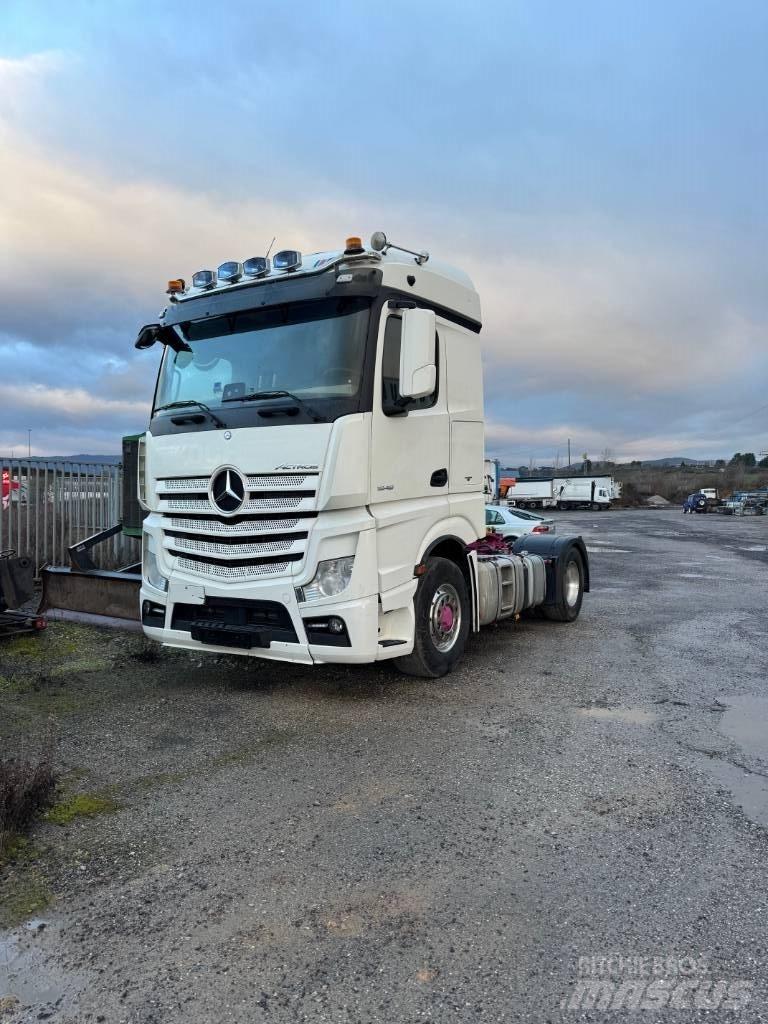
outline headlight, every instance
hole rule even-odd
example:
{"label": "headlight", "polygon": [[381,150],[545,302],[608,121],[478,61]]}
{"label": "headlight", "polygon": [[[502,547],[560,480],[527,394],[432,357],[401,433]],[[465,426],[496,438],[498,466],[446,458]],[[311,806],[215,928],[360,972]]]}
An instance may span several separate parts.
{"label": "headlight", "polygon": [[155,551],[153,549],[153,543],[147,533],[143,533],[142,558],[142,570],[145,581],[155,588],[165,593],[168,588],[168,579],[161,573]]}
{"label": "headlight", "polygon": [[354,562],[354,555],[344,557],[319,561],[315,577],[301,589],[301,601],[314,601],[322,598],[335,596],[344,591],[349,584],[351,578]]}

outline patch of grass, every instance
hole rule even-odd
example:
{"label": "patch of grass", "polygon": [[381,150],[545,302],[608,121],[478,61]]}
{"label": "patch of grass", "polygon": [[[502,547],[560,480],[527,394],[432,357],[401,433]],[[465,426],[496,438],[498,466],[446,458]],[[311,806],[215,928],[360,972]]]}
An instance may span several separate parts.
{"label": "patch of grass", "polygon": [[29,827],[38,814],[53,804],[57,782],[57,776],[48,758],[42,758],[36,761],[29,761],[16,758],[0,759],[0,857],[8,844],[14,842],[17,836]]}
{"label": "patch of grass", "polygon": [[17,656],[39,658],[43,658],[46,654],[42,636],[34,634],[32,635],[26,635],[14,638],[7,643],[6,652],[9,656]]}
{"label": "patch of grass", "polygon": [[101,814],[112,813],[119,809],[120,805],[110,797],[102,794],[94,793],[83,793],[74,795],[58,803],[46,813],[46,820],[59,825],[65,825],[80,817],[93,817]]}
{"label": "patch of grass", "polygon": [[16,925],[46,908],[51,900],[51,892],[44,878],[37,871],[29,871],[18,877],[12,876],[6,879],[0,887],[0,926],[6,928]]}
{"label": "patch of grass", "polygon": [[11,864],[25,864],[36,859],[38,855],[37,848],[33,845],[29,839],[18,834],[10,834],[8,837],[0,854],[0,868],[4,867]]}

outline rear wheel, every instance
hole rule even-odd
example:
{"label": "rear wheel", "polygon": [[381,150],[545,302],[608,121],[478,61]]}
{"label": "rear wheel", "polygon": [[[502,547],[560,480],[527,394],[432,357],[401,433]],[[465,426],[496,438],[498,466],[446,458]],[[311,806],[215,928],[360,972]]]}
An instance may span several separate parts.
{"label": "rear wheel", "polygon": [[552,621],[573,622],[579,615],[583,599],[584,587],[584,567],[582,557],[578,549],[574,547],[568,553],[558,584],[558,601],[554,604],[541,606],[544,616]]}
{"label": "rear wheel", "polygon": [[460,569],[448,559],[437,557],[428,560],[427,570],[420,579],[415,597],[415,638],[413,653],[395,660],[396,667],[405,674],[429,678],[441,677],[451,671],[464,652],[470,627],[470,603],[465,579]]}

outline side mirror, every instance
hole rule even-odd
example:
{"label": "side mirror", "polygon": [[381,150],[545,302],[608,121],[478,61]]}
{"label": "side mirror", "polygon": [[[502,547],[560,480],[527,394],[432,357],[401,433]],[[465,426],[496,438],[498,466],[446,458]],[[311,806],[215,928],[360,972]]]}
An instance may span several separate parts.
{"label": "side mirror", "polygon": [[415,399],[429,395],[434,391],[436,382],[435,347],[436,324],[434,311],[420,308],[407,308],[402,310],[402,327],[400,357],[399,390],[402,397]]}
{"label": "side mirror", "polygon": [[140,328],[134,348],[141,350],[146,350],[152,347],[157,341],[168,346],[175,352],[192,352],[190,346],[169,326],[157,324],[150,324]]}
{"label": "side mirror", "polygon": [[135,348],[139,350],[146,350],[152,347],[158,339],[158,333],[160,329],[160,324],[150,324],[141,328],[135,342]]}

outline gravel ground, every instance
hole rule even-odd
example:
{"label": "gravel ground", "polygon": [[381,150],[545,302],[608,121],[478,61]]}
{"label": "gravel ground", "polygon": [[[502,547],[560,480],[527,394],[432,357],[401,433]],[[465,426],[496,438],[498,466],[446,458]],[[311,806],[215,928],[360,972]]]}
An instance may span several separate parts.
{"label": "gravel ground", "polygon": [[64,800],[83,793],[103,812],[39,825],[0,883],[0,1020],[161,1024],[222,1022],[609,1021],[640,1004],[642,1020],[767,1020],[768,689],[765,623],[768,520],[619,511],[559,515],[558,532],[583,532],[593,564],[593,590],[574,626],[527,619],[481,633],[457,672],[441,681],[406,680],[387,668],[316,669],[167,652],[157,659],[138,637],[57,624],[46,635],[6,645],[0,652],[0,746],[30,755],[44,742],[55,742]]}

